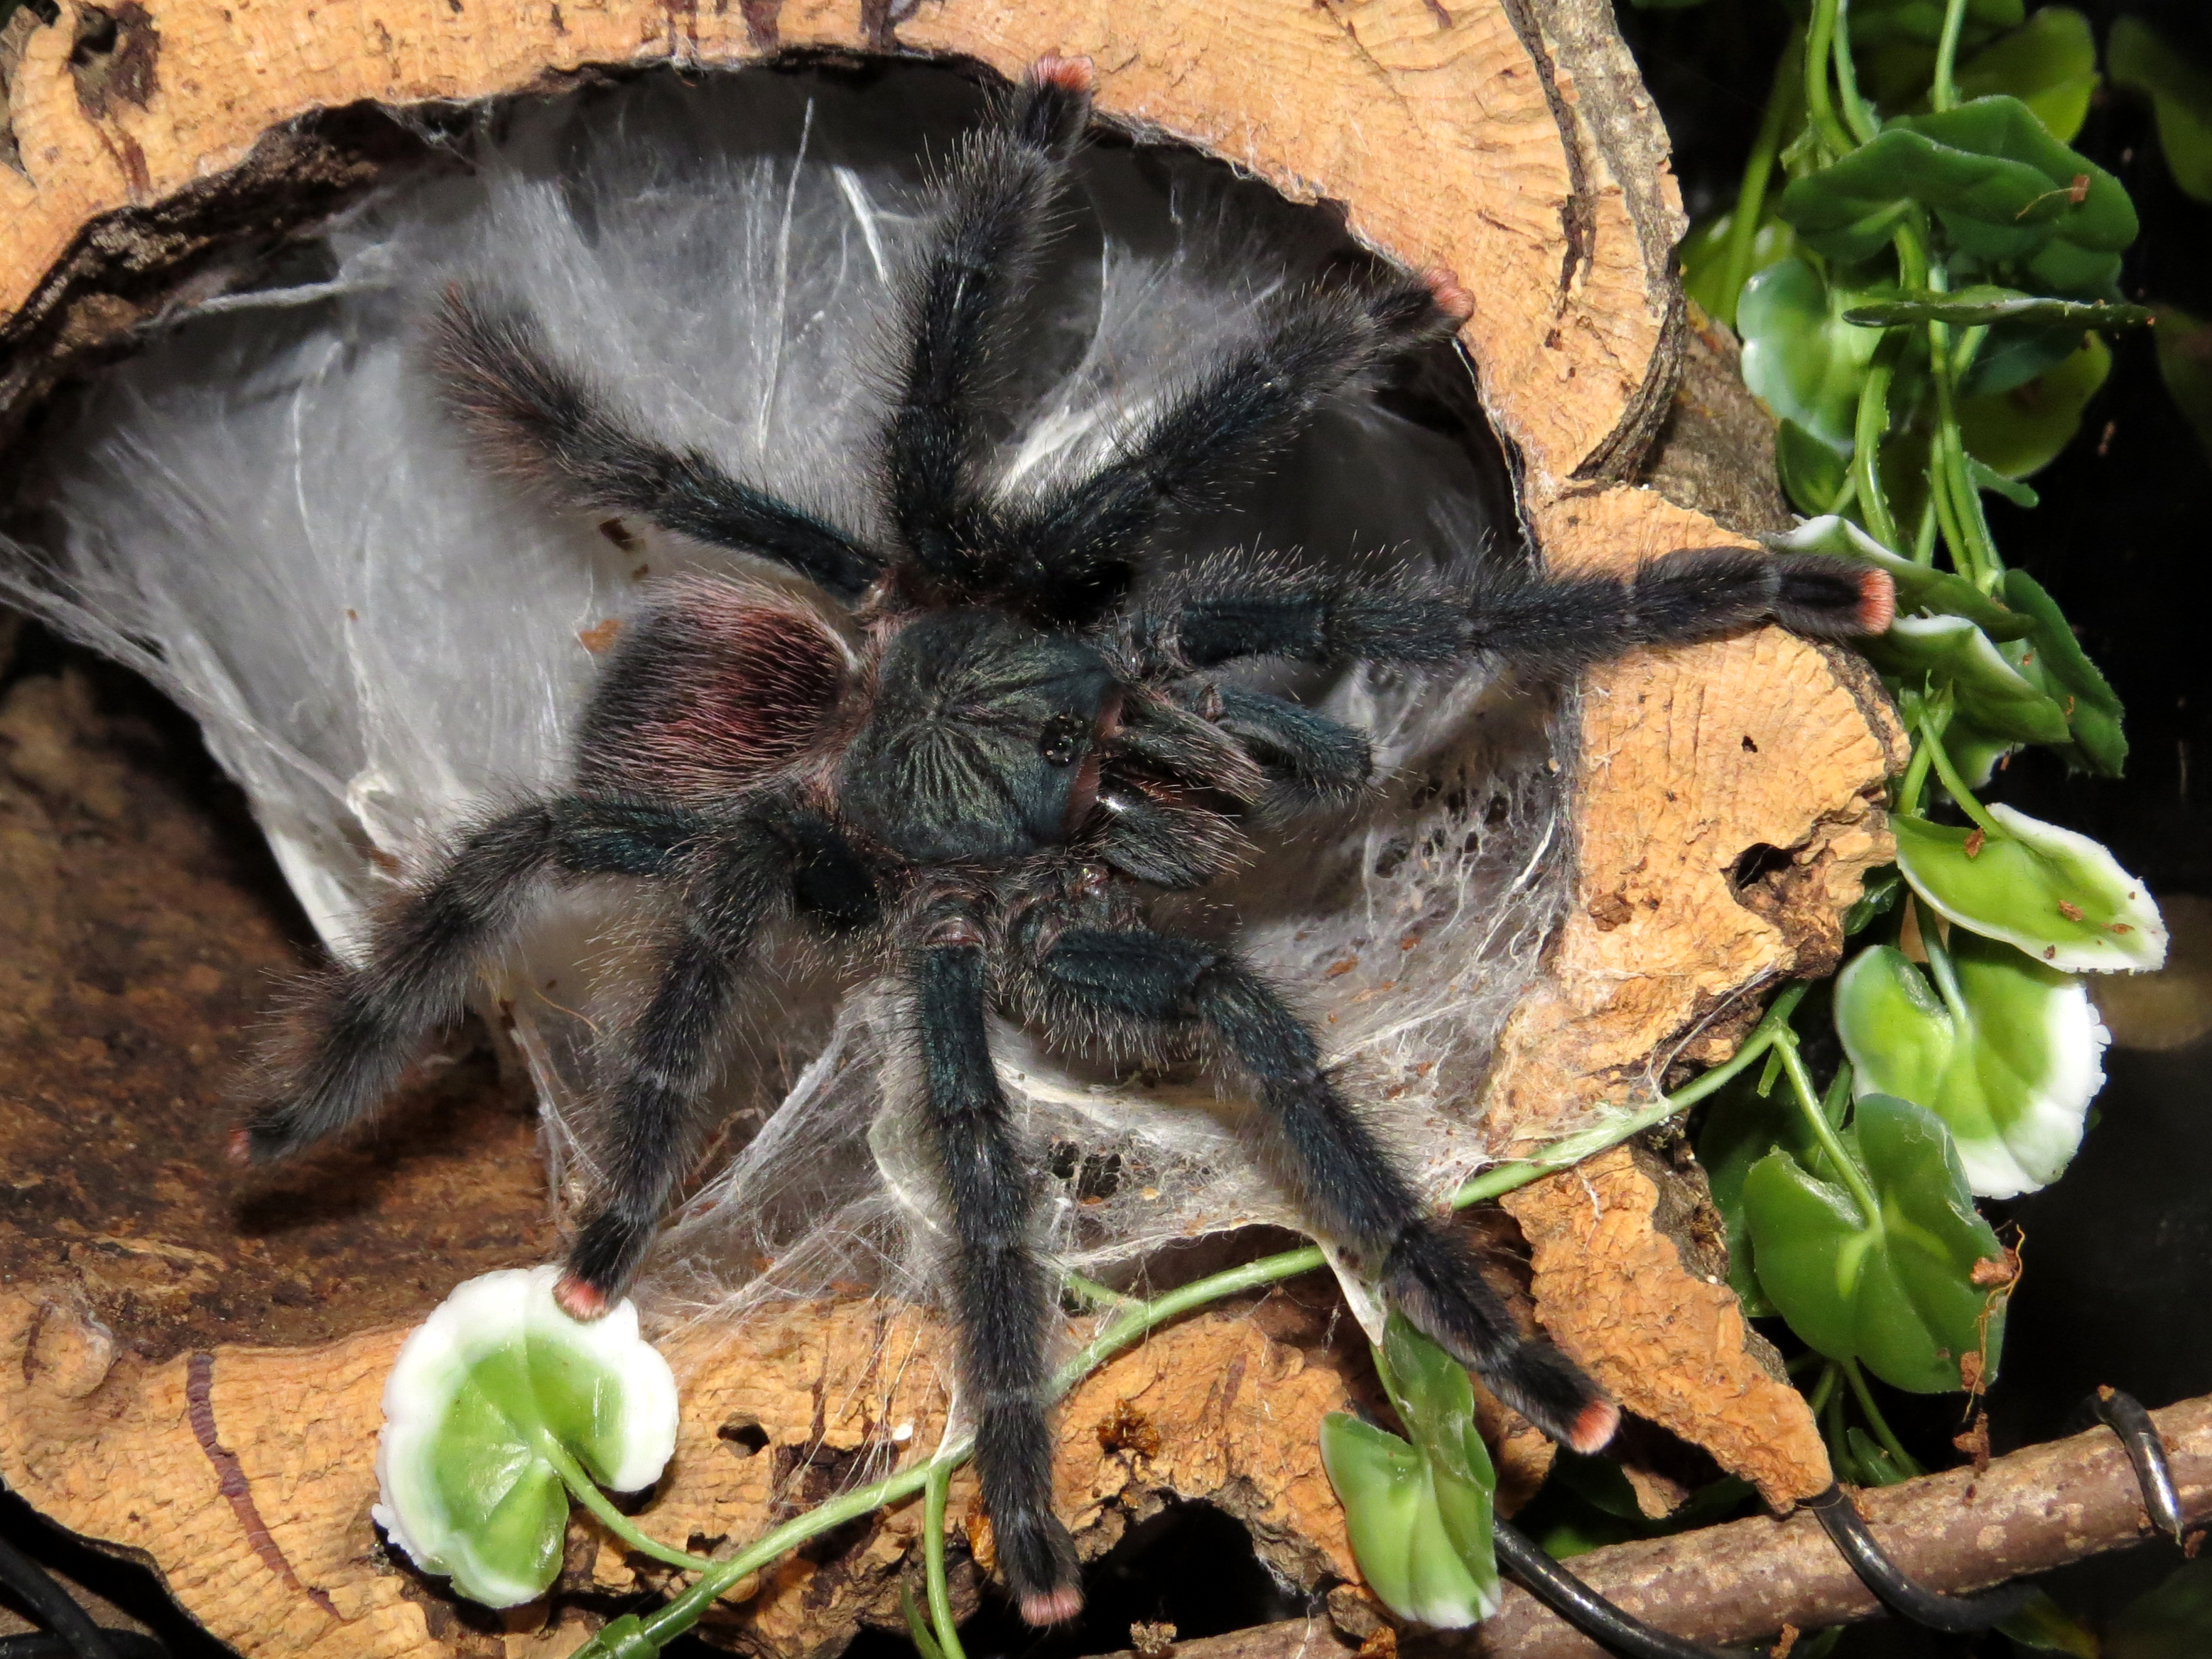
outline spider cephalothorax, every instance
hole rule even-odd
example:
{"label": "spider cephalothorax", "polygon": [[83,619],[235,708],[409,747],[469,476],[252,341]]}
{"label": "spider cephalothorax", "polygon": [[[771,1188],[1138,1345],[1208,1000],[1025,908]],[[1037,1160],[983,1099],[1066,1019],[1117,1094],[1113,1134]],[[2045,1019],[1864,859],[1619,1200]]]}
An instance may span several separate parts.
{"label": "spider cephalothorax", "polygon": [[605,1105],[612,1131],[603,1196],[571,1247],[560,1298],[580,1318],[599,1313],[633,1277],[690,1158],[692,1109],[763,935],[782,924],[858,938],[905,981],[921,1109],[933,1135],[956,1249],[947,1273],[981,1482],[1005,1573],[1031,1621],[1067,1618],[1080,1606],[1072,1540],[1052,1512],[1044,1397],[1051,1281],[1031,1240],[1031,1176],[990,1059],[989,1010],[1129,1060],[1194,1053],[1245,1085],[1261,1106],[1272,1160],[1310,1218],[1404,1311],[1539,1425],[1584,1451],[1609,1437],[1618,1411],[1547,1339],[1521,1330],[1460,1237],[1421,1200],[1325,1068],[1310,1028],[1237,953],[1152,927],[1145,893],[1205,886],[1249,850],[1239,824],[1356,797],[1370,771],[1363,733],[1218,673],[1241,658],[1438,668],[1486,655],[1559,678],[1632,647],[1711,635],[1772,618],[1811,634],[1852,635],[1887,625],[1888,579],[1847,562],[1696,549],[1652,561],[1632,574],[1556,580],[1501,564],[1455,592],[1407,574],[1334,574],[1283,558],[1200,560],[1176,579],[1132,587],[1156,528],[1300,428],[1317,403],[1399,353],[1449,334],[1468,303],[1447,277],[1380,276],[1295,291],[1268,304],[1253,343],[1205,364],[1096,471],[1018,497],[996,488],[988,432],[999,362],[1088,114],[1088,64],[1044,59],[941,181],[941,219],[904,292],[877,469],[892,538],[876,548],[688,453],[644,438],[541,345],[531,320],[457,291],[435,326],[439,382],[483,453],[573,508],[621,513],[775,562],[817,589],[817,599],[731,574],[665,582],[623,632],[577,727],[569,788],[482,820],[378,923],[365,967],[327,979],[294,1048],[276,1059],[274,1100],[235,1142],[255,1160],[290,1153],[371,1112],[432,1028],[459,1015],[477,967],[514,939],[544,884],[597,878],[668,883],[678,900],[649,997],[620,1038]]}

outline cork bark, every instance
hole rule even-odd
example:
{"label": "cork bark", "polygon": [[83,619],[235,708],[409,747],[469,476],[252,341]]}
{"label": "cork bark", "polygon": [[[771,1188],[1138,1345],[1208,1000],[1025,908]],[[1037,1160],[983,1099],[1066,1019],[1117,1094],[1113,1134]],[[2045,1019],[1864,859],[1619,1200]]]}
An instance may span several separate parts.
{"label": "cork bark", "polygon": [[[599,72],[730,67],[790,53],[934,55],[1011,75],[1048,50],[1092,58],[1103,119],[1210,151],[1300,201],[1330,203],[1364,241],[1412,266],[1449,266],[1480,302],[1462,336],[1490,417],[1514,457],[1528,530],[1555,567],[1615,566],[1772,523],[1759,423],[1729,408],[1713,344],[1687,332],[1669,261],[1683,223],[1659,125],[1600,0],[61,0],[52,22],[25,6],[0,34],[0,446],[58,384],[127,349],[136,325],[224,284],[275,234],[309,223],[369,186],[405,136],[382,111],[558,89]],[[457,1050],[401,1109],[431,1140],[347,1152],[276,1188],[240,1191],[214,1155],[231,1060],[270,975],[302,958],[301,928],[233,823],[196,819],[155,754],[179,735],[134,728],[83,684],[41,673],[0,708],[0,849],[31,900],[0,921],[13,979],[0,1115],[17,1201],[0,1225],[12,1301],[0,1363],[0,1475],[61,1522],[150,1558],[191,1610],[250,1655],[565,1652],[598,1615],[572,1595],[501,1628],[382,1555],[366,1520],[378,1378],[404,1327],[468,1273],[543,1258],[553,1242],[524,1110],[483,1054]],[[1767,631],[1623,661],[1583,688],[1575,908],[1501,1049],[1491,1108],[1500,1153],[1647,1091],[1675,1060],[1725,1055],[1765,987],[1833,964],[1841,910],[1889,847],[1874,802],[1899,740],[1877,689],[1847,656]],[[1300,1316],[1194,1320],[1095,1379],[1061,1413],[1060,1500],[1093,1553],[1168,1495],[1209,1498],[1248,1520],[1278,1569],[1310,1585],[1354,1576],[1312,1444],[1318,1417],[1365,1386],[1363,1358]],[[1630,1405],[1787,1499],[1826,1481],[1802,1401],[1771,1376],[1695,1237],[1697,1176],[1622,1155],[1530,1189],[1514,1207],[1535,1249],[1535,1315]],[[646,1519],[663,1537],[744,1540],[795,1503],[931,1439],[939,1337],[867,1304],[826,1305],[730,1334],[686,1331],[673,1342],[686,1400],[685,1447]],[[838,1553],[787,1564],[722,1620],[724,1637],[766,1656],[832,1650],[863,1620],[891,1620],[915,1522],[888,1516]],[[565,1590],[628,1590],[644,1570],[579,1533]],[[1149,1435],[1100,1436],[1125,1403]],[[915,1362],[882,1382],[894,1340]]]}

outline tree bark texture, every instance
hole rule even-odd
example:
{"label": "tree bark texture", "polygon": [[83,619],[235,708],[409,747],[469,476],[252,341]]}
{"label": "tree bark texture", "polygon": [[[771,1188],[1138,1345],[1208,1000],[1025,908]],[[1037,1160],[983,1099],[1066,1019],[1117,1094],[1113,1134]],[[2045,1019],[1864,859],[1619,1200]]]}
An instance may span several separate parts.
{"label": "tree bark texture", "polygon": [[[1674,548],[1733,542],[1776,522],[1766,434],[1710,343],[1687,333],[1670,258],[1684,224],[1656,116],[1599,0],[62,0],[53,23],[22,7],[0,34],[0,445],[57,385],[127,349],[137,323],[223,288],[268,241],[359,196],[404,143],[385,111],[558,91],[584,76],[671,66],[699,72],[799,54],[934,56],[1012,76],[1047,51],[1092,58],[1103,120],[1209,151],[1300,201],[1334,204],[1363,240],[1411,266],[1449,266],[1480,302],[1463,334],[1486,410],[1515,459],[1527,531],[1555,568],[1620,568]],[[581,1612],[495,1632],[383,1555],[367,1522],[377,1382],[401,1330],[467,1273],[544,1258],[554,1242],[526,1121],[479,1060],[439,1073],[405,1109],[441,1127],[409,1157],[371,1148],[242,1200],[216,1153],[238,1033],[304,945],[265,868],[173,787],[175,736],[75,670],[22,679],[0,711],[0,856],[25,899],[0,919],[0,1133],[17,1200],[0,1225],[13,1359],[0,1355],[0,1474],[58,1521],[155,1560],[192,1611],[250,1655],[564,1652]],[[1768,630],[1620,661],[1583,688],[1574,911],[1503,1042],[1488,1109],[1501,1156],[1646,1095],[1673,1062],[1729,1053],[1766,987],[1835,963],[1842,911],[1891,848],[1875,801],[1903,750],[1896,720],[1856,659]],[[1828,1483],[1813,1423],[1724,1289],[1696,1169],[1627,1152],[1519,1194],[1512,1208],[1534,1249],[1535,1316],[1623,1399],[1786,1504]],[[1091,1553],[1169,1496],[1211,1498],[1252,1522],[1270,1562],[1308,1585],[1354,1575],[1312,1448],[1318,1418],[1372,1385],[1358,1346],[1329,1335],[1313,1293],[1278,1293],[1243,1321],[1196,1320],[1116,1364],[1061,1413],[1061,1497]],[[688,1449],[642,1522],[665,1537],[743,1538],[854,1473],[929,1443],[936,1335],[914,1326],[915,1364],[878,1388],[886,1332],[873,1309],[827,1305],[730,1335],[679,1339]],[[890,1516],[839,1556],[779,1568],[724,1632],[762,1654],[811,1654],[892,1611],[916,1520]],[[568,1588],[634,1589],[641,1574],[580,1523]],[[1121,1402],[1173,1430],[1158,1455],[1109,1445],[1098,1427]],[[1266,1432],[1234,1431],[1267,1380]]]}
{"label": "tree bark texture", "polygon": [[[1965,1468],[1856,1495],[1883,1547],[1918,1582],[1945,1591],[1969,1591],[2137,1543],[2153,1534],[2127,1455],[2112,1432],[2101,1428],[1996,1458],[1980,1474]],[[1592,1551],[1569,1563],[1575,1573],[1633,1616],[1669,1633],[1717,1644],[1742,1644],[1777,1635],[1786,1625],[1807,1632],[1881,1616],[1881,1607],[1851,1572],[1808,1513],[1782,1520],[1759,1518]],[[1498,1613],[1472,1632],[1403,1633],[1396,1648],[1404,1659],[1609,1659],[1606,1651],[1511,1583]],[[1176,1659],[1334,1659],[1362,1650],[1359,1638],[1326,1619],[1293,1620],[1176,1645]],[[2198,1525],[2212,1516],[2212,1397],[2197,1397],[2152,1413],[2166,1443],[2185,1518]]]}

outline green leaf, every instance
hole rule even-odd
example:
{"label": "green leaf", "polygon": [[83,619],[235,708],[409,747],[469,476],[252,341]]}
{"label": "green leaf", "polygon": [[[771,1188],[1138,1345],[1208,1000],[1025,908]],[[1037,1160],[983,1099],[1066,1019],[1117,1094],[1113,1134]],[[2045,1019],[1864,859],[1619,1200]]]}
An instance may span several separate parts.
{"label": "green leaf", "polygon": [[1838,515],[1826,514],[1809,520],[1790,532],[1760,538],[1773,550],[1787,552],[1821,552],[1856,558],[1877,565],[1890,574],[1896,586],[1898,611],[1901,616],[1919,611],[1966,617],[1994,640],[2009,640],[2026,635],[2037,626],[2033,617],[2016,614],[1961,577],[1919,564],[1882,546],[1860,527]]}
{"label": "green leaf", "polygon": [[1486,1617],[1495,1607],[1499,1592],[1492,1535],[1492,1499],[1497,1479],[1492,1459],[1477,1428],[1473,1389],[1466,1368],[1398,1313],[1389,1316],[1378,1359],[1379,1372],[1415,1447],[1428,1462],[1439,1517],[1458,1557],[1482,1591]]}
{"label": "green leaf", "polygon": [[2057,458],[2078,434],[2085,406],[2110,375],[2111,349],[2094,332],[2081,340],[2078,349],[2032,378],[2003,392],[1962,398],[1957,409],[1962,436],[1968,452],[1997,474],[2012,479],[2030,476]]}
{"label": "green leaf", "polygon": [[1495,1593],[1486,1599],[1482,1587],[1461,1561],[1443,1526],[1428,1462],[1404,1439],[1347,1413],[1334,1413],[1324,1417],[1320,1438],[1324,1467],[1346,1511],[1347,1530],[1354,1558],[1370,1589],[1397,1615],[1438,1628],[1464,1628],[1487,1616],[1496,1607]]}
{"label": "green leaf", "polygon": [[1893,866],[1886,866],[1868,873],[1863,878],[1862,893],[1845,913],[1842,929],[1846,937],[1853,936],[1893,908],[1902,889],[1901,878]]}
{"label": "green leaf", "polygon": [[2063,972],[2142,971],[2163,965],[2167,933],[2143,884],[2119,867],[2106,848],[2085,836],[2041,822],[1999,803],[1983,808],[2002,834],[1936,824],[1910,813],[1892,814],[1899,866],[1916,894],[1957,927],[2013,945],[2039,961]]}
{"label": "green leaf", "polygon": [[1954,78],[1959,93],[1968,100],[1994,94],[2010,94],[2021,100],[2057,141],[2069,142],[2080,131],[2097,82],[2095,43],[2087,18],[2068,7],[2047,6],[2038,10],[2024,24],[1986,46],[1960,65]]}
{"label": "green leaf", "polygon": [[1882,1380],[1911,1391],[1936,1394],[1962,1388],[1961,1361],[1967,1354],[1982,1354],[1981,1382],[1994,1380],[2003,1316],[1972,1278],[1976,1262],[2003,1261],[1995,1234],[1975,1211],[1957,1157],[1940,1118],[1911,1103],[1875,1094],[1857,1103],[1855,1136],[1880,1212],[1865,1217],[1846,1188],[1817,1177],[1785,1152],[1771,1152],[1752,1169],[1744,1187],[1760,1282],[1801,1339],[1831,1358],[1857,1358]]}
{"label": "green leaf", "polygon": [[2135,210],[2117,179],[2048,135],[2027,106],[2013,97],[1984,97],[1935,114],[1902,118],[1835,164],[1792,181],[1780,198],[1778,210],[1814,251],[1850,263],[1881,252],[1917,204],[1935,214],[1957,250],[1983,260],[2016,266],[2038,288],[2068,295],[2099,297],[2112,292],[2122,251],[2134,240],[2138,228]]}
{"label": "green leaf", "polygon": [[1968,787],[1978,789],[1987,784],[2002,760],[2024,746],[2019,739],[1984,731],[1969,720],[1954,719],[1944,732],[1942,739],[1947,752]]}
{"label": "green leaf", "polygon": [[2044,1591],[2032,1589],[2027,1605],[1995,1626],[2017,1645],[2036,1650],[2076,1655],[2078,1659],[2100,1659],[2100,1649],[2096,1637]]}
{"label": "green leaf", "polygon": [[[1735,216],[1731,210],[1694,227],[1677,249],[1684,292],[1711,318],[1732,323],[1736,296],[1725,292],[1728,243]],[[1759,225],[1754,234],[1746,279],[1790,256],[1796,247],[1796,238],[1788,225],[1769,216]]]}
{"label": "green leaf", "polygon": [[1850,454],[1859,388],[1881,336],[1844,321],[1844,311],[1868,300],[1869,295],[1832,287],[1802,257],[1791,256],[1767,266],[1746,283],[1738,304],[1737,327],[1743,342],[1741,372],[1745,383],[1778,417],[1794,422],[1841,456]]}
{"label": "green leaf", "polygon": [[1843,313],[1847,323],[1867,327],[1897,326],[1934,321],[1967,326],[2014,321],[2085,329],[2150,325],[2158,315],[2151,307],[2109,301],[2068,300],[2035,295],[1995,285],[1976,284],[1949,291],[1913,290],[1853,306]]}
{"label": "green leaf", "polygon": [[2073,739],[2073,748],[2061,751],[2075,768],[2113,777],[2120,776],[2129,747],[2123,732],[2121,702],[2093,661],[2084,653],[2056,601],[2026,571],[2012,570],[2004,578],[2005,598],[2014,613],[2032,618],[2033,632],[2008,649],[2027,677],[2041,685],[2065,712]]}
{"label": "green leaf", "polygon": [[1474,1392],[1465,1368],[1395,1311],[1376,1355],[1379,1374],[1413,1443],[1341,1413],[1325,1418],[1321,1438],[1324,1464],[1345,1510],[1354,1554],[1370,1589],[1395,1613],[1437,1628],[1463,1628],[1494,1613],[1501,1595],[1492,1536],[1495,1468],[1475,1425]]}
{"label": "green leaf", "polygon": [[[1902,41],[1934,47],[1941,38],[1947,9],[1944,0],[1861,0],[1850,9],[1853,42],[1864,48]],[[1966,0],[1966,32],[1977,41],[2021,24],[2025,15],[2024,0]]]}
{"label": "green leaf", "polygon": [[2079,1147],[2091,1101],[2105,1083],[2100,1058],[2109,1039],[2081,979],[2045,968],[2011,945],[1954,929],[1948,957],[1951,997],[1898,950],[1881,945],[1859,953],[1837,979],[1834,1018],[1859,1093],[1894,1095],[1934,1111],[1948,1126],[1974,1194],[2005,1199],[2037,1190],[2057,1178]]}
{"label": "green leaf", "polygon": [[450,1576],[458,1591],[489,1607],[512,1606],[541,1595],[558,1573],[570,1498],[558,1467],[567,1461],[600,1486],[627,1492],[653,1486],[672,1451],[678,1420],[677,1389],[665,1362],[639,1334],[635,1308],[627,1301],[591,1325],[571,1320],[551,1298],[561,1270],[552,1267],[489,1273],[460,1285],[404,1343],[386,1386],[377,1462],[380,1499],[372,1515],[424,1571]]}
{"label": "green leaf", "polygon": [[2070,732],[2063,708],[2005,659],[1981,629],[1965,617],[1899,617],[1886,634],[1861,641],[1863,652],[1881,672],[1916,688],[1924,684],[1953,688],[1957,709],[1983,731],[2015,742],[2066,743]]}
{"label": "green leaf", "polygon": [[2212,201],[2212,73],[2180,53],[2138,16],[2123,15],[2113,22],[2107,40],[2107,64],[2114,85],[2147,94],[2152,101],[2161,149],[2175,181],[2185,193],[2200,201]]}
{"label": "green leaf", "polygon": [[2160,322],[2153,335],[2161,380],[2173,402],[2188,420],[2209,457],[2212,457],[2212,325],[2169,304],[2159,306]]}
{"label": "green leaf", "polygon": [[1996,494],[2022,509],[2032,509],[2039,505],[2039,495],[2033,489],[1993,470],[1977,456],[1969,453],[1966,458],[1967,477],[1977,489]]}
{"label": "green leaf", "polygon": [[1777,474],[1786,495],[1801,514],[1826,514],[1841,492],[1847,473],[1847,461],[1826,444],[1792,421],[1784,418],[1776,430]]}

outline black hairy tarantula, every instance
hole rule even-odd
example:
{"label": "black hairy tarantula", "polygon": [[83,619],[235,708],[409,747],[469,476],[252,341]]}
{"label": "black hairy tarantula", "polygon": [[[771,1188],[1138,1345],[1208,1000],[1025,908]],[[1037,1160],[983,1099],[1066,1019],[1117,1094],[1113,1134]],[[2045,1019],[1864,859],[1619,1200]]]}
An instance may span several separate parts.
{"label": "black hairy tarantula", "polygon": [[656,985],[617,1048],[605,1194],[571,1246],[557,1297],[580,1319],[601,1314],[633,1278],[690,1157],[690,1114],[760,939],[782,921],[872,940],[908,987],[916,1070],[957,1247],[948,1276],[980,1476],[1006,1577],[1031,1623],[1067,1620],[1081,1607],[1073,1540],[1052,1511],[1046,1385],[1054,1280],[1031,1241],[1032,1176],[992,1064],[988,1012],[1095,1042],[1127,1060],[1195,1049],[1256,1092],[1274,1158],[1313,1226],[1337,1241],[1407,1316],[1547,1432],[1585,1452],[1609,1439],[1618,1410],[1547,1339],[1522,1332],[1458,1233],[1419,1198],[1325,1071],[1308,1024],[1235,952],[1150,927],[1143,889],[1199,889],[1237,860],[1239,818],[1354,798],[1371,769],[1365,736],[1289,701],[1221,681],[1214,671],[1241,658],[1439,668],[1486,655],[1561,678],[1633,647],[1708,637],[1770,619],[1813,635],[1851,635],[1887,625],[1888,579],[1850,562],[1712,549],[1670,553],[1623,579],[1487,568],[1462,592],[1420,579],[1214,562],[1139,605],[1125,599],[1158,523],[1296,434],[1320,401],[1411,347],[1449,337],[1468,305],[1449,277],[1377,276],[1303,289],[1269,303],[1257,341],[1207,364],[1091,475],[1012,500],[991,488],[989,423],[1015,311],[1031,283],[1089,112],[1089,64],[1046,58],[966,143],[940,183],[941,219],[904,288],[877,473],[896,535],[880,550],[623,423],[584,378],[548,356],[530,321],[453,292],[436,331],[445,396],[493,459],[574,507],[636,514],[677,533],[776,562],[837,602],[836,621],[785,590],[723,576],[668,581],[623,632],[581,718],[569,788],[477,822],[374,927],[366,966],[327,979],[275,1071],[274,1101],[234,1138],[236,1154],[258,1163],[294,1152],[373,1112],[429,1032],[458,1016],[479,966],[509,946],[548,883],[598,877],[672,883],[682,918],[661,948]]}

